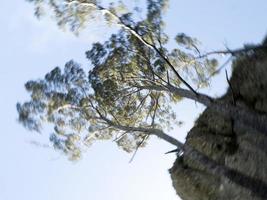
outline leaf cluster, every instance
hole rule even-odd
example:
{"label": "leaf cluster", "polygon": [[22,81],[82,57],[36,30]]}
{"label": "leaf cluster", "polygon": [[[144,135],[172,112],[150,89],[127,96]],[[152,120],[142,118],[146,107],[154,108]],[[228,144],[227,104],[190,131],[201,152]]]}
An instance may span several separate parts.
{"label": "leaf cluster", "polygon": [[169,39],[164,30],[163,14],[166,9],[168,1],[160,0],[147,0],[147,8],[146,19],[139,21],[135,21],[130,13],[119,14],[123,7],[122,2],[118,8],[112,4],[108,9],[103,8],[99,2],[88,0],[79,0],[75,1],[67,0],[58,1],[54,0],[47,1],[43,0],[29,0],[35,5],[37,17],[41,14],[41,6],[46,5],[52,9],[59,25],[69,26],[75,33],[83,27],[86,22],[100,12],[104,13],[105,19],[110,22],[119,24],[122,28],[118,33],[114,34],[104,43],[95,43],[86,54],[92,65],[92,69],[87,73],[83,70],[81,66],[73,61],[67,62],[63,70],[57,67],[45,75],[43,79],[28,82],[24,85],[31,97],[30,101],[17,105],[19,120],[25,127],[35,131],[41,131],[42,125],[48,123],[53,124],[55,130],[50,135],[50,140],[56,149],[60,150],[66,154],[73,160],[78,159],[85,148],[97,140],[113,140],[120,147],[127,152],[131,152],[145,145],[150,136],[157,130],[168,130],[178,121],[172,108],[173,104],[181,100],[181,96],[169,91],[170,87],[180,88],[182,84],[181,78],[176,76],[178,72],[191,84],[201,87],[208,85],[207,77],[216,69],[216,61],[205,58],[201,59],[195,59],[200,53],[197,40],[184,34],[178,34],[175,39],[178,47],[174,49],[167,49]]}

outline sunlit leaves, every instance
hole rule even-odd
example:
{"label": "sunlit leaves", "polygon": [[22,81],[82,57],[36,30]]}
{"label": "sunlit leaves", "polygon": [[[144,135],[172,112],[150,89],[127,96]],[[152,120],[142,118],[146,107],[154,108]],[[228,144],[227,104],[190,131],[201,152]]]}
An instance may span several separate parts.
{"label": "sunlit leaves", "polygon": [[[31,93],[31,101],[23,104],[18,104],[17,109],[19,113],[19,120],[23,125],[31,130],[40,131],[43,124],[47,122],[54,125],[54,132],[50,136],[50,140],[55,148],[68,155],[70,159],[76,159],[80,157],[82,152],[85,147],[90,145],[97,140],[115,139],[117,134],[122,134],[123,130],[119,126],[130,127],[151,126],[152,118],[156,110],[160,108],[165,110],[164,105],[155,105],[154,95],[158,95],[164,98],[160,93],[152,93],[148,91],[142,91],[132,85],[138,80],[126,82],[121,81],[121,76],[125,74],[114,73],[112,78],[109,77],[102,70],[110,70],[107,68],[101,68],[88,78],[83,70],[77,63],[71,61],[65,64],[64,71],[57,67],[50,72],[46,74],[44,79],[34,81],[30,81],[25,84],[27,91]],[[140,133],[133,131],[129,131],[129,135],[125,136],[116,142],[122,149],[128,152],[132,152],[136,147],[140,145]],[[156,120],[153,126],[160,121]],[[91,89],[88,85],[94,85]],[[161,117],[167,114],[162,113]],[[141,145],[144,146],[145,142]]]}
{"label": "sunlit leaves", "polygon": [[196,38],[193,38],[183,33],[180,33],[176,35],[175,39],[178,44],[179,45],[183,46],[188,49],[193,49],[198,50],[197,47],[197,46],[199,42]]}
{"label": "sunlit leaves", "polygon": [[[144,146],[152,133],[146,130],[170,130],[174,124],[179,123],[172,108],[173,104],[179,102],[182,97],[167,90],[169,86],[178,88],[183,86],[181,79],[177,76],[177,72],[194,86],[200,87],[207,86],[208,82],[207,78],[215,71],[217,63],[215,59],[197,58],[200,53],[198,41],[184,34],[178,34],[175,39],[179,48],[171,49],[167,48],[169,40],[168,36],[164,31],[163,13],[167,6],[168,0],[147,0],[147,10],[145,18],[138,21],[127,10],[123,3],[111,4],[106,8],[102,7],[99,1],[89,0],[32,0],[37,10],[36,16],[41,15],[41,5],[50,7],[59,26],[68,26],[74,33],[78,33],[85,25],[89,19],[94,19],[99,15],[109,23],[120,25],[121,29],[110,37],[106,42],[93,44],[91,49],[86,52],[86,56],[91,63],[92,69],[87,73],[74,61],[67,62],[63,70],[57,66],[42,79],[34,81],[28,81],[24,86],[31,96],[31,100],[23,104],[18,104],[17,108],[19,115],[19,120],[23,125],[31,130],[40,131],[44,124],[49,123],[55,128],[50,136],[50,140],[55,148],[68,155],[71,160],[78,159],[86,147],[98,140],[114,140],[119,147],[128,153]],[[161,90],[155,90],[155,86],[165,88]]]}
{"label": "sunlit leaves", "polygon": [[[71,157],[79,155],[79,145],[81,138],[79,135],[87,129],[87,119],[84,119],[83,115],[84,115],[79,104],[85,97],[84,90],[88,88],[89,84],[86,75],[79,65],[71,61],[65,64],[64,72],[63,73],[59,67],[57,67],[47,74],[46,74],[44,79],[35,81],[30,81],[25,84],[27,91],[31,93],[31,101],[16,106],[19,113],[19,120],[23,125],[31,130],[40,131],[44,123],[47,122],[54,124],[54,134],[51,135],[50,140],[54,144],[55,148],[59,149],[66,153],[71,153]],[[90,108],[85,111],[90,114]]]}
{"label": "sunlit leaves", "polygon": [[130,134],[125,134],[123,133],[121,137],[116,140],[116,142],[118,145],[120,147],[125,151],[129,153],[130,153],[135,150],[137,146],[139,147],[143,147],[147,144],[146,143],[145,139],[148,139],[148,136],[144,134],[140,133]]}
{"label": "sunlit leaves", "polygon": [[214,58],[210,59],[206,57],[201,57],[200,44],[198,40],[187,35],[183,33],[179,33],[175,38],[176,42],[181,47],[173,49],[169,55],[169,58],[175,67],[177,65],[177,69],[189,83],[194,84],[199,88],[208,86],[210,79],[209,79],[215,72],[218,65],[218,61]]}

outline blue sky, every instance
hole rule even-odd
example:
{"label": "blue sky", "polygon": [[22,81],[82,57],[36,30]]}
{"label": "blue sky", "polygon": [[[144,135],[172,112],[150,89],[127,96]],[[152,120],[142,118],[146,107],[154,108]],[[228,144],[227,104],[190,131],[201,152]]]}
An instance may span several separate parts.
{"label": "blue sky", "polygon": [[[80,161],[76,163],[69,162],[66,158],[50,148],[43,148],[32,145],[30,141],[40,141],[46,145],[47,139],[47,131],[41,135],[29,132],[16,122],[17,116],[15,105],[17,101],[24,101],[28,98],[23,85],[27,80],[39,78],[56,66],[62,66],[66,61],[73,59],[82,64],[85,69],[90,69],[84,53],[89,48],[91,43],[108,37],[109,33],[103,25],[93,24],[78,38],[67,32],[63,32],[57,28],[54,22],[49,18],[39,21],[34,17],[32,7],[29,3],[19,0],[2,0],[0,11],[0,21],[1,25],[0,40],[1,47],[0,84],[1,93],[0,104],[0,122],[1,126],[0,139],[0,199],[7,200],[71,200],[75,199],[82,200],[92,199],[101,200],[160,200],[164,199],[173,200],[178,199],[172,187],[168,171],[175,159],[175,155],[164,155],[164,153],[174,147],[156,139],[152,139],[147,148],[139,151],[133,163],[129,164],[130,155],[121,151],[111,142],[98,143],[92,146]],[[200,40],[206,50],[222,49],[225,45],[231,48],[241,47],[243,43],[260,42],[267,33],[267,0],[225,0],[221,1],[217,0],[171,0],[170,9],[167,16],[167,32],[172,36],[179,32],[184,32],[196,37]],[[185,125],[181,128],[172,131],[173,135],[182,140],[192,125],[202,107],[186,101],[176,107],[177,115],[185,121]],[[224,74],[220,74],[212,83],[212,88],[205,91],[214,95],[221,95],[226,89]]]}

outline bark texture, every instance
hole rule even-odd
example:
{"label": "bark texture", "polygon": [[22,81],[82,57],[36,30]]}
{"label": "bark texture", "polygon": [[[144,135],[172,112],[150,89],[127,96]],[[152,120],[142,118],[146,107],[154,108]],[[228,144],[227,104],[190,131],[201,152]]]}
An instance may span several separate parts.
{"label": "bark texture", "polygon": [[[194,127],[190,131],[187,136],[183,154],[178,157],[170,171],[174,187],[180,197],[184,200],[267,200],[267,133],[256,128],[258,124],[251,125],[241,124],[230,116],[226,116],[208,106],[197,120]],[[233,63],[233,73],[230,82],[230,86],[227,93],[222,97],[216,100],[221,102],[239,106],[263,116],[267,117],[267,54],[266,50],[258,50],[255,52],[249,52],[244,55],[240,55]]]}

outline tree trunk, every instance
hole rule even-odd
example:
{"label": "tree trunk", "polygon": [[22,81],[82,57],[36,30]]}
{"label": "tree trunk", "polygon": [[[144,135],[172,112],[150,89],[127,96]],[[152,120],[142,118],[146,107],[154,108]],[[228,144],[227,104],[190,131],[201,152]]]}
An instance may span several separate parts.
{"label": "tree trunk", "polygon": [[[240,125],[239,120],[234,119],[230,116],[226,116],[211,107],[207,107],[188,134],[184,148],[183,154],[179,155],[173,166],[170,170],[173,185],[178,195],[184,200],[267,200],[267,132],[257,126],[254,122]],[[267,53],[263,50],[258,50],[239,57],[233,64],[233,72],[228,91],[225,95],[216,100],[220,102],[239,106],[241,108],[249,108],[253,113],[257,113],[263,117],[267,117]]]}

